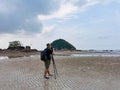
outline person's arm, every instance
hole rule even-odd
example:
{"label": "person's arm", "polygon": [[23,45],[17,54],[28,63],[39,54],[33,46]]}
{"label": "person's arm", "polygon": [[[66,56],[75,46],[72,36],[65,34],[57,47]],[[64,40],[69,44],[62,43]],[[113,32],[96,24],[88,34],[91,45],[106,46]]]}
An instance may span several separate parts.
{"label": "person's arm", "polygon": [[52,51],[51,54],[55,55],[54,54],[54,49],[55,48],[51,47]]}
{"label": "person's arm", "polygon": [[55,52],[54,47],[52,53],[54,56]]}

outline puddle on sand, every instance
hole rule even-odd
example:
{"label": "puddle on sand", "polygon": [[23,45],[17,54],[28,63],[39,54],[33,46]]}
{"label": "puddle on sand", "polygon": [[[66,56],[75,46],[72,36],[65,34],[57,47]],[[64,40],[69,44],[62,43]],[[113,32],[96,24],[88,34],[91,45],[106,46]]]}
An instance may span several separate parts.
{"label": "puddle on sand", "polygon": [[5,60],[13,58],[20,58],[29,57],[33,58],[31,57],[38,57],[38,55],[29,55],[27,56],[0,56],[0,60]]}
{"label": "puddle on sand", "polygon": [[8,56],[0,56],[0,60],[4,60],[9,59]]}

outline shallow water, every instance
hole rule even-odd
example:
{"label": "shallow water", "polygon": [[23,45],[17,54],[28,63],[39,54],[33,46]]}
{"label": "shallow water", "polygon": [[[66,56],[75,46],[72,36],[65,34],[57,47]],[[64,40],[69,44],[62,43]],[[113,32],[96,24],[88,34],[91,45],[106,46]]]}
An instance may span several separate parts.
{"label": "shallow water", "polygon": [[[80,53],[76,54],[71,54],[67,55],[67,57],[72,57],[70,56],[75,57],[120,57],[120,52],[113,52],[111,53],[86,53],[78,54]],[[28,57],[32,57],[30,58],[35,57],[41,57],[38,55],[31,55],[29,56],[9,56],[11,57],[5,56],[0,56],[0,60],[5,60],[13,58],[19,58],[22,57],[20,58]],[[65,56],[66,57],[66,55],[53,55],[56,57],[64,57]]]}
{"label": "shallow water", "polygon": [[71,54],[71,56],[80,57],[99,57],[97,56],[104,57],[120,57],[120,53],[86,53],[84,54]]}
{"label": "shallow water", "polygon": [[0,56],[0,60],[4,60],[9,59],[7,56]]}
{"label": "shallow water", "polygon": [[32,55],[28,56],[0,56],[0,60],[6,60],[16,58],[27,58],[25,57],[32,58],[39,57],[41,55]]}

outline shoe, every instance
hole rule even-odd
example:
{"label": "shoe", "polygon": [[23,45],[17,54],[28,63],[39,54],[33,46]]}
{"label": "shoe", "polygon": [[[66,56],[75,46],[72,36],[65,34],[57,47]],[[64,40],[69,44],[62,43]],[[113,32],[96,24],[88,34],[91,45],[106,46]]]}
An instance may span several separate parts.
{"label": "shoe", "polygon": [[44,77],[45,79],[49,79],[49,77]]}

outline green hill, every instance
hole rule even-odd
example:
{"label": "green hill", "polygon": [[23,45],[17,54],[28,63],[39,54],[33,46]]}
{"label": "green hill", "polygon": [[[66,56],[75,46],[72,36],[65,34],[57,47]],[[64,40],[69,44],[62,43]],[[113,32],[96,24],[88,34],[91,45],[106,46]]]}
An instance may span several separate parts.
{"label": "green hill", "polygon": [[54,49],[59,50],[76,50],[76,48],[71,44],[63,39],[59,39],[54,41],[51,43],[51,44]]}

